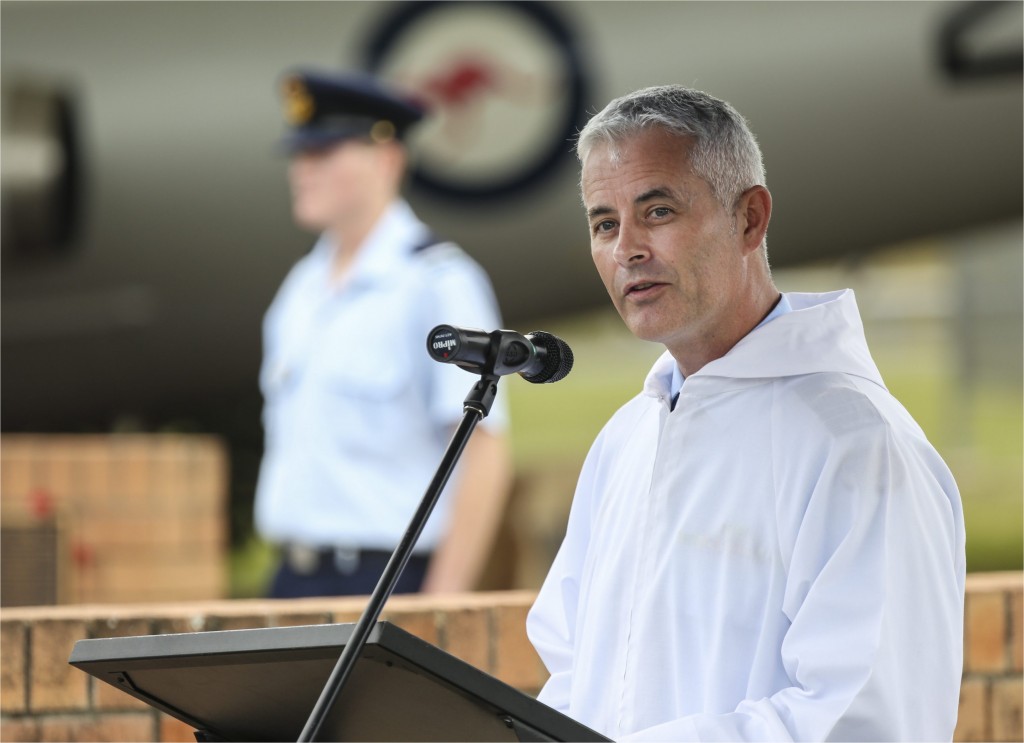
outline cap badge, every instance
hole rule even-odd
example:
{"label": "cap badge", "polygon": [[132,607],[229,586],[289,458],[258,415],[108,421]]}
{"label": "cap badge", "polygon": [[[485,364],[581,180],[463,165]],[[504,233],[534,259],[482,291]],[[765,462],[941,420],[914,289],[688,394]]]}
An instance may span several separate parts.
{"label": "cap badge", "polygon": [[309,122],[313,116],[315,109],[314,101],[304,83],[296,76],[285,81],[283,85],[284,109],[284,116],[287,123],[292,126],[298,126]]}
{"label": "cap badge", "polygon": [[370,130],[370,138],[376,143],[381,144],[393,140],[396,135],[396,127],[390,120],[378,120],[372,126]]}

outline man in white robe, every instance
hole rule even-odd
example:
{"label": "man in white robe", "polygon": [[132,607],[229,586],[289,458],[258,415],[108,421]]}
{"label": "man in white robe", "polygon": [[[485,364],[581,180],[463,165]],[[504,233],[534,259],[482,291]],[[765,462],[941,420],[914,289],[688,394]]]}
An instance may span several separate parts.
{"label": "man in white robe", "polygon": [[527,621],[528,634],[552,674],[539,699],[615,740],[950,740],[955,726],[961,673],[965,538],[960,497],[950,472],[905,409],[889,394],[868,351],[853,292],[779,295],[768,269],[765,238],[772,207],[758,147],[744,120],[728,103],[679,86],[662,86],[616,99],[586,126],[577,143],[593,259],[618,311],[635,336],[666,345],[640,393],[615,414],[595,441],[581,473],[564,542]]}

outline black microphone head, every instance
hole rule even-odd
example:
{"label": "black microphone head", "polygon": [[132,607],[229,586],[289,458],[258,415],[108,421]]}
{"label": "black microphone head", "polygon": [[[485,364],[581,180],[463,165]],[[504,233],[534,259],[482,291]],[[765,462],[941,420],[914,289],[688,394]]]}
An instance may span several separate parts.
{"label": "black microphone head", "polygon": [[561,380],[571,371],[573,364],[573,354],[568,344],[558,337],[543,331],[534,331],[526,336],[538,350],[542,349],[546,352],[542,369],[534,374],[520,374],[524,379],[532,383],[551,383]]}
{"label": "black microphone head", "polygon": [[436,361],[444,363],[451,362],[461,347],[459,329],[449,325],[438,325],[429,332],[426,343],[428,354]]}

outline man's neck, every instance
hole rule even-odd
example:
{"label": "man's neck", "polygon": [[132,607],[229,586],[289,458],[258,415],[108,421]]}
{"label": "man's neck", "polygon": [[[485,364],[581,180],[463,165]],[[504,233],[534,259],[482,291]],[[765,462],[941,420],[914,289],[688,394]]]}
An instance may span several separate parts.
{"label": "man's neck", "polygon": [[782,295],[770,281],[756,298],[752,298],[744,311],[734,315],[735,321],[727,325],[715,327],[711,332],[665,346],[672,355],[684,376],[688,377],[701,369],[707,364],[725,355],[744,337],[769,315],[780,299]]}
{"label": "man's neck", "polygon": [[337,285],[343,283],[352,267],[358,254],[364,246],[366,240],[390,206],[390,202],[386,204],[378,204],[375,208],[364,211],[355,218],[342,221],[332,227],[330,233],[334,242],[332,269],[332,282]]}

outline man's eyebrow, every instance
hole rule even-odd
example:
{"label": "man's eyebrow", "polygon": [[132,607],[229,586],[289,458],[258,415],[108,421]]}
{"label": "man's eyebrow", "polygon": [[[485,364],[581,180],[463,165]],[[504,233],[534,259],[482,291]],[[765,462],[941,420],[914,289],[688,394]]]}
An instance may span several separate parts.
{"label": "man's eyebrow", "polygon": [[[639,205],[651,200],[658,199],[666,199],[678,202],[682,200],[677,193],[668,187],[661,186],[650,189],[634,198],[634,204]],[[597,205],[591,208],[586,212],[589,219],[614,213],[614,209],[608,206]]]}
{"label": "man's eyebrow", "polygon": [[641,194],[634,199],[634,204],[638,205],[651,200],[662,198],[677,201],[681,200],[677,194],[671,189],[667,187],[655,187]]}

